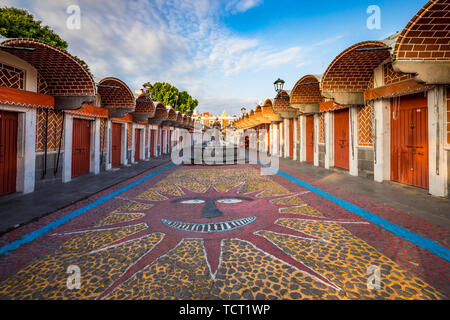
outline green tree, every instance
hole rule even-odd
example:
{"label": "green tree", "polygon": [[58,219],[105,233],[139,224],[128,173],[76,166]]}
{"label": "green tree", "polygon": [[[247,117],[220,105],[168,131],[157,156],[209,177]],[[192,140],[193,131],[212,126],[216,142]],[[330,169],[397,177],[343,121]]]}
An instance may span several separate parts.
{"label": "green tree", "polygon": [[158,101],[171,106],[185,114],[192,115],[194,110],[198,105],[198,100],[194,99],[189,95],[187,91],[180,92],[177,88],[169,83],[163,82],[157,82],[150,86],[149,87],[149,83],[146,83],[147,87],[147,93],[151,94],[153,100]]}
{"label": "green tree", "polygon": [[[50,44],[66,52],[69,44],[65,41],[48,26],[42,26],[42,21],[35,20],[33,15],[25,10],[12,7],[0,8],[0,34],[8,38],[31,38],[40,40]],[[76,59],[89,71],[88,65],[81,59],[75,56]]]}

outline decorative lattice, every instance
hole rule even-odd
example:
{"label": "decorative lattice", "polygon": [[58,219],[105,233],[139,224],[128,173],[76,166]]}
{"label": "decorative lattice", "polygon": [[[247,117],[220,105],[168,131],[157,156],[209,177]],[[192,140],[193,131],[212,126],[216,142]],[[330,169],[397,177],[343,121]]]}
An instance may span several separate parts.
{"label": "decorative lattice", "polygon": [[101,150],[102,152],[106,152],[107,148],[106,147],[106,137],[105,133],[106,119],[100,119],[100,140]]}
{"label": "decorative lattice", "polygon": [[[61,139],[62,121],[62,112],[58,111],[48,110],[48,119],[47,142],[47,151],[57,151],[59,147],[60,137]],[[38,109],[36,119],[37,126],[36,135],[36,152],[43,152],[45,145],[45,132],[46,112],[42,109]],[[60,147],[63,148],[63,142]]]}
{"label": "decorative lattice", "polygon": [[374,139],[373,136],[373,106],[369,105],[363,107],[358,110],[358,146],[373,146]]}
{"label": "decorative lattice", "polygon": [[19,89],[23,90],[24,88],[25,71],[2,63],[0,63],[0,86],[2,86],[10,88]]}
{"label": "decorative lattice", "polygon": [[384,65],[383,66],[384,85],[389,85],[414,78],[412,74],[402,74],[395,72],[392,66],[392,63],[388,63]]}
{"label": "decorative lattice", "polygon": [[319,143],[325,143],[325,114],[323,113],[321,113],[319,117],[319,133],[318,131],[319,137]]}
{"label": "decorative lattice", "polygon": [[38,73],[37,83],[38,93],[47,94],[48,94],[48,86],[44,78],[39,74]]}
{"label": "decorative lattice", "polygon": [[132,148],[132,126],[130,123],[128,126],[127,138],[127,142],[128,150],[131,150]]}

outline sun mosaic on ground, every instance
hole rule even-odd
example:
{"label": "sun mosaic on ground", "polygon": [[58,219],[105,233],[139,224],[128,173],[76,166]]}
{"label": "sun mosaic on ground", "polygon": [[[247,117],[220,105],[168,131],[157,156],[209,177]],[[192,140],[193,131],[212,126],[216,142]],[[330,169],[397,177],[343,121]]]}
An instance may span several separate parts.
{"label": "sun mosaic on ground", "polygon": [[[403,269],[396,263],[346,229],[346,225],[353,224],[369,225],[368,221],[325,215],[301,199],[304,192],[293,193],[255,168],[203,168],[182,167],[176,169],[157,183],[147,181],[113,199],[118,205],[113,208],[109,205],[100,220],[92,221],[91,226],[52,234],[49,238],[62,237],[67,241],[54,252],[36,260],[0,284],[0,298],[5,299],[443,299],[443,295],[425,282]],[[66,267],[75,264],[81,271],[82,281],[80,290],[68,290]],[[380,268],[382,277],[381,288],[377,290],[367,288],[367,268],[374,265]]]}

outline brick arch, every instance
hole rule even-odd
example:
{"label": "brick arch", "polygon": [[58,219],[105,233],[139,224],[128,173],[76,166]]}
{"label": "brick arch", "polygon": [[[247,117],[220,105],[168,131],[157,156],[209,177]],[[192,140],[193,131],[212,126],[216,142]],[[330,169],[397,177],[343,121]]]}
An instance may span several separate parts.
{"label": "brick arch", "polygon": [[397,40],[393,54],[394,60],[415,61],[441,61],[450,59],[450,33],[449,24],[450,0],[432,0],[427,3],[410,21],[400,34]]}
{"label": "brick arch", "polygon": [[373,70],[377,67],[384,61],[390,57],[390,50],[355,51],[358,49],[377,48],[384,48],[388,46],[380,41],[367,41],[361,42],[350,47],[337,56],[328,67],[321,81],[320,88],[321,92],[364,92],[367,88],[373,73]]}
{"label": "brick arch", "polygon": [[34,48],[34,51],[22,50],[8,50],[9,53],[27,62],[35,68],[43,79],[42,82],[46,84],[46,90],[49,95],[66,97],[77,96],[89,96],[94,97],[96,92],[94,79],[87,69],[80,64],[77,59],[68,53],[42,41],[33,39],[16,38],[18,39],[11,39],[1,42],[3,46],[19,47]]}
{"label": "brick arch", "polygon": [[321,94],[320,89],[320,81],[319,77],[312,75],[306,75],[299,80],[295,85],[291,93],[290,98],[290,104],[309,103],[320,103],[324,100]]}
{"label": "brick arch", "polygon": [[290,105],[290,97],[287,91],[283,90],[277,94],[277,95],[274,100],[273,104],[273,108],[274,112],[278,114],[283,118],[294,118],[297,112],[296,109],[292,108]]}
{"label": "brick arch", "polygon": [[176,110],[171,107],[167,107],[168,113],[167,119],[169,120],[176,121],[177,117],[177,115]]}
{"label": "brick arch", "polygon": [[272,100],[270,99],[266,99],[263,105],[263,107],[269,106],[272,107],[273,105]]}
{"label": "brick arch", "polygon": [[177,116],[176,120],[178,123],[182,123],[184,122],[184,118],[182,113],[181,111],[177,111]]}
{"label": "brick arch", "polygon": [[145,93],[143,93],[137,97],[136,102],[135,113],[149,113],[151,114],[155,112],[155,107],[153,102],[149,95]]}
{"label": "brick arch", "polygon": [[[98,92],[101,98],[101,106],[105,108],[112,109],[120,109],[135,110],[136,105],[136,101],[134,95],[128,86],[121,80],[117,78],[112,77],[108,77],[103,79],[99,82]],[[108,87],[102,87],[102,85],[106,86]]]}
{"label": "brick arch", "polygon": [[136,107],[133,113],[133,120],[137,122],[145,122],[150,118],[154,116],[155,108],[155,107],[152,100],[148,94],[144,93],[143,93],[137,97],[136,102]]}

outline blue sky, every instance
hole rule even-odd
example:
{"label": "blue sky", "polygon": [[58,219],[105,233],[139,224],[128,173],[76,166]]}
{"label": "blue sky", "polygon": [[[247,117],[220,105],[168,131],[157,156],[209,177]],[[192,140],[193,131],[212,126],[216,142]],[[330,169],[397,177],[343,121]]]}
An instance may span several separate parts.
{"label": "blue sky", "polygon": [[[200,102],[198,111],[218,114],[225,110],[230,114],[239,114],[242,107],[253,108],[258,103],[274,96],[273,81],[279,77],[286,81],[285,88],[289,90],[302,75],[323,73],[331,61],[341,52],[357,42],[369,40],[380,40],[402,29],[427,1],[423,0],[318,1],[284,0],[137,0],[130,1],[85,0],[0,0],[1,5],[14,6],[27,9],[69,42],[69,52],[86,60],[96,78],[114,76],[123,79],[133,90],[139,89],[144,82],[166,81],[176,85],[179,89],[188,91]],[[66,27],[67,11],[69,5],[79,5],[81,12],[81,30],[71,30]],[[369,30],[365,24],[369,16],[366,11],[371,4],[381,8],[381,30]]]}

